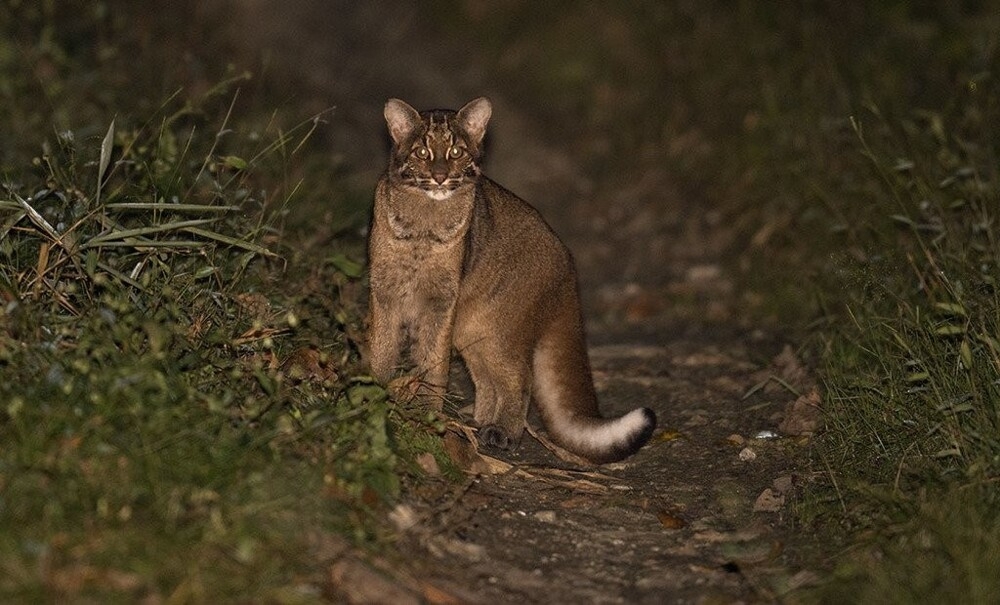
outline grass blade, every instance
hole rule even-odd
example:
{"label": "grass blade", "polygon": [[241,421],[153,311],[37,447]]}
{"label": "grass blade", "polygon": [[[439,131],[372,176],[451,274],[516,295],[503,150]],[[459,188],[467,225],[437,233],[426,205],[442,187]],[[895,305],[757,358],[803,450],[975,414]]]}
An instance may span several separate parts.
{"label": "grass blade", "polygon": [[[200,204],[177,204],[158,202],[119,202],[107,204],[105,207],[110,210],[153,210],[183,212],[224,212],[237,211],[241,209],[239,206],[224,206]],[[1,201],[0,208],[3,208]]]}
{"label": "grass blade", "polygon": [[184,229],[184,231],[203,237],[217,241],[236,247],[257,253],[264,256],[274,258],[278,257],[277,254],[262,246],[247,241],[194,227],[189,227]]}
{"label": "grass blade", "polygon": [[110,162],[114,144],[115,120],[112,119],[107,132],[101,144],[100,155],[98,167],[96,199],[97,203],[100,203],[102,188],[104,177]]}
{"label": "grass blade", "polygon": [[183,248],[198,248],[206,246],[206,242],[198,240],[146,240],[139,242],[117,241],[110,241],[97,244],[102,248],[112,248],[129,247],[138,249],[147,248],[168,248],[172,247]]}
{"label": "grass blade", "polygon": [[40,213],[39,213],[25,200],[15,193],[15,197],[21,206],[26,212],[29,218],[38,228],[42,230],[44,234],[54,241],[58,241],[59,237],[57,232]]}
{"label": "grass blade", "polygon": [[193,219],[195,220],[177,221],[156,226],[136,228],[110,232],[105,234],[96,236],[81,245],[80,250],[100,246],[109,241],[122,240],[127,238],[143,236],[180,230],[206,224],[213,222],[218,219]]}

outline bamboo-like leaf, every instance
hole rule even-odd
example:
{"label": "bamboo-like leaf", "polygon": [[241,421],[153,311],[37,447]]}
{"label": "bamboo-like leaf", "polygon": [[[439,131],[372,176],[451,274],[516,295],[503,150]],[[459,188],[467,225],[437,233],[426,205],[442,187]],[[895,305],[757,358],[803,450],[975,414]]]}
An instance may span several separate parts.
{"label": "bamboo-like leaf", "polygon": [[218,241],[236,247],[257,253],[265,256],[274,258],[279,255],[262,246],[236,238],[194,227],[188,227],[183,230],[202,237]]}
{"label": "bamboo-like leaf", "polygon": [[897,172],[906,172],[911,170],[915,167],[915,163],[911,160],[903,158],[898,158],[893,166],[893,170]]}
{"label": "bamboo-like leaf", "polygon": [[240,157],[233,155],[229,155],[222,158],[222,161],[225,166],[231,168],[238,170],[246,170],[248,166],[248,162]]}
{"label": "bamboo-like leaf", "polygon": [[40,291],[45,279],[49,264],[49,252],[51,244],[47,242],[42,242],[39,248],[39,252],[35,270],[36,274],[34,292],[36,297]]}
{"label": "bamboo-like leaf", "polygon": [[227,212],[240,210],[240,206],[225,206],[198,204],[176,204],[160,202],[118,202],[107,204],[105,207],[110,210],[154,210],[184,212]]}
{"label": "bamboo-like leaf", "polygon": [[971,348],[967,339],[962,341],[959,348],[960,358],[965,369],[972,369],[972,361],[973,361]]}
{"label": "bamboo-like leaf", "polygon": [[114,231],[93,237],[79,248],[84,249],[102,245],[106,242],[110,241],[121,240],[132,237],[136,237],[181,230],[191,227],[207,224],[213,222],[218,219],[193,219],[195,220],[179,221],[148,227],[137,228]]}
{"label": "bamboo-like leaf", "polygon": [[168,248],[172,247],[183,248],[198,248],[206,246],[206,242],[199,240],[143,240],[139,241],[110,241],[99,243],[93,247],[112,248],[128,247],[135,248]]}
{"label": "bamboo-like leaf", "polygon": [[946,315],[964,316],[968,315],[966,310],[960,303],[938,302],[934,304],[935,309]]}
{"label": "bamboo-like leaf", "polygon": [[26,200],[15,194],[15,197],[27,214],[30,220],[46,234],[51,240],[58,240],[59,236],[56,231],[41,214],[36,211]]}
{"label": "bamboo-like leaf", "polygon": [[26,216],[26,211],[22,209],[20,205],[16,205],[16,212],[12,215],[0,225],[0,240],[3,240],[8,234],[12,228]]}
{"label": "bamboo-like leaf", "polygon": [[115,121],[113,118],[101,145],[98,168],[96,201],[100,203],[103,182],[105,174],[110,163],[114,142]]}
{"label": "bamboo-like leaf", "polygon": [[995,352],[993,353],[1000,351],[1000,341],[993,337],[985,334],[977,334],[977,339],[986,344]]}
{"label": "bamboo-like leaf", "polygon": [[138,282],[104,262],[98,262],[96,266],[117,279],[141,291],[145,291],[145,288]]}
{"label": "bamboo-like leaf", "polygon": [[202,279],[209,276],[215,274],[217,270],[214,266],[207,266],[201,268],[197,270],[194,274],[195,279]]}
{"label": "bamboo-like leaf", "polygon": [[340,253],[332,256],[326,261],[331,264],[340,272],[347,277],[352,278],[357,278],[361,276],[364,268],[362,264],[356,261],[350,259],[345,255]]}
{"label": "bamboo-like leaf", "polygon": [[957,457],[961,457],[961,450],[957,448],[946,448],[939,451],[933,454],[933,458]]}
{"label": "bamboo-like leaf", "polygon": [[951,336],[955,335],[964,334],[966,330],[964,326],[952,325],[944,325],[935,329],[934,332],[935,334],[945,336]]}

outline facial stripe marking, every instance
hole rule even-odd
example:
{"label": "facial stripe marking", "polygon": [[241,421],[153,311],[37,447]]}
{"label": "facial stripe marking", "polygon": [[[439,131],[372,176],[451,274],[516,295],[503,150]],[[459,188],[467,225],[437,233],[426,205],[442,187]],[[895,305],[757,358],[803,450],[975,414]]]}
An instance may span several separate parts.
{"label": "facial stripe marking", "polygon": [[[453,112],[434,111],[421,114],[422,123],[416,126],[409,146],[398,145],[394,153],[397,163],[393,174],[405,185],[419,189],[433,199],[439,200],[446,199],[461,187],[474,182],[481,174],[477,164],[478,148],[470,144],[465,133]],[[452,154],[453,149],[461,150]]]}

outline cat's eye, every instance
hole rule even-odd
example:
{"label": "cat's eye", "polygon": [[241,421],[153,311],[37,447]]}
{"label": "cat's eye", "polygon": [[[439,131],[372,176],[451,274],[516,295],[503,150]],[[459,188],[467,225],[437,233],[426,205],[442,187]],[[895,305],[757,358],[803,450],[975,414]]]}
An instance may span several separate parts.
{"label": "cat's eye", "polygon": [[456,159],[462,157],[466,151],[464,149],[458,146],[453,146],[449,148],[448,153],[449,158]]}
{"label": "cat's eye", "polygon": [[430,154],[429,150],[425,147],[417,147],[413,152],[418,158],[423,159],[427,159]]}

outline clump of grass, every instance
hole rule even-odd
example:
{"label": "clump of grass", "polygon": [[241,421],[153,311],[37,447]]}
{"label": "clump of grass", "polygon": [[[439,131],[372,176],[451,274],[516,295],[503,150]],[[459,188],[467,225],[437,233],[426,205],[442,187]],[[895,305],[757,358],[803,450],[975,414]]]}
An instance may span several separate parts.
{"label": "clump of grass", "polygon": [[[286,287],[280,223],[298,184],[277,179],[320,121],[312,118],[289,130],[237,117],[241,74],[194,101],[172,96],[152,119],[134,123],[127,115],[109,119],[101,137],[84,141],[68,130],[56,134],[27,165],[1,167],[6,179],[0,199],[0,374],[0,593],[4,600],[170,598],[201,601],[223,597],[253,600],[318,595],[325,585],[324,535],[343,534],[362,543],[379,537],[379,524],[372,512],[399,495],[401,478],[414,471],[412,440],[427,433],[427,421],[419,412],[397,409],[382,388],[358,373],[356,348],[349,331],[359,320],[334,299],[318,310],[309,307],[314,290]],[[361,268],[341,250],[319,265],[319,280],[332,289],[356,287]]]}
{"label": "clump of grass", "polygon": [[[882,190],[872,190],[870,222],[859,229],[870,230],[867,263],[896,270],[875,275],[870,268],[854,267],[872,275],[849,303],[853,327],[836,346],[837,380],[830,383],[835,400],[849,405],[853,412],[833,416],[850,424],[836,433],[872,439],[864,449],[875,453],[885,478],[898,475],[911,463],[933,466],[942,476],[954,473],[971,480],[994,476],[1000,459],[1000,438],[995,437],[1000,419],[1000,399],[995,378],[1000,367],[997,333],[997,264],[1000,253],[996,232],[997,202],[1000,197],[990,144],[992,116],[974,111],[978,142],[944,135],[939,117],[905,121],[901,132],[892,132],[889,123],[878,124],[882,140],[874,147],[858,124],[856,128],[861,147]],[[855,448],[837,447],[846,456]]]}
{"label": "clump of grass", "polygon": [[913,598],[981,602],[996,586],[986,560],[995,562],[997,478],[1000,468],[1000,298],[997,282],[1000,253],[1000,174],[995,163],[999,90],[995,80],[978,74],[940,110],[912,110],[888,116],[872,103],[850,122],[857,162],[846,162],[839,183],[852,182],[850,189],[831,188],[825,197],[841,220],[848,254],[837,254],[823,283],[845,306],[844,322],[831,325],[826,334],[824,374],[827,430],[818,443],[818,454],[830,480],[827,501],[840,509],[839,522],[858,528],[875,528],[883,554],[862,565],[844,563],[849,585],[880,586],[879,598],[911,603]]}
{"label": "clump of grass", "polygon": [[[214,138],[215,145],[200,157],[191,157],[192,146],[201,136],[196,126],[178,136],[180,122],[190,110],[186,106],[161,121],[152,135],[150,125],[118,132],[113,119],[95,156],[89,158],[72,131],[59,132],[55,145],[44,143],[42,154],[34,159],[36,186],[25,195],[25,185],[5,184],[8,199],[0,200],[4,220],[0,227],[0,252],[5,260],[1,276],[12,298],[39,303],[49,300],[71,315],[79,315],[81,306],[94,304],[102,293],[128,293],[137,305],[159,298],[153,288],[168,288],[197,297],[202,291],[193,284],[212,281],[223,290],[222,274],[234,285],[254,258],[276,256],[259,242],[268,233],[261,200],[252,194],[244,177],[250,164],[239,156],[216,153],[227,126],[225,120]],[[220,266],[231,260],[231,251],[241,254],[236,267]],[[237,215],[249,210],[257,215],[256,222]]]}
{"label": "clump of grass", "polygon": [[993,603],[1000,588],[996,567],[1000,557],[1000,517],[990,511],[976,491],[959,490],[949,493],[938,491],[933,500],[924,502],[908,515],[908,520],[880,540],[878,548],[864,549],[852,557],[845,557],[835,574],[835,581],[829,583],[817,596],[823,602],[850,602],[909,603],[936,602]]}

